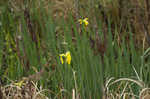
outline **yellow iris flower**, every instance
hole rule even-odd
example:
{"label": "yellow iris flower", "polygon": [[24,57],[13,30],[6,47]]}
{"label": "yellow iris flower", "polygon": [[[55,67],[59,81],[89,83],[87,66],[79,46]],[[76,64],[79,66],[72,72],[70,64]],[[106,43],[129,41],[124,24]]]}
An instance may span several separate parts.
{"label": "yellow iris flower", "polygon": [[66,61],[69,65],[71,62],[71,55],[69,51],[67,52],[66,53]]}
{"label": "yellow iris flower", "polygon": [[80,24],[84,24],[86,26],[89,24],[88,19],[89,18],[83,18],[85,19],[80,19],[78,20]]}
{"label": "yellow iris flower", "polygon": [[60,54],[59,57],[60,55],[60,60],[62,64],[64,64],[64,60],[63,57],[64,57],[67,64],[70,64],[71,62],[71,55],[69,51],[68,51],[64,54]]}
{"label": "yellow iris flower", "polygon": [[23,80],[21,81],[13,84],[19,87],[20,87],[26,84],[24,82]]}

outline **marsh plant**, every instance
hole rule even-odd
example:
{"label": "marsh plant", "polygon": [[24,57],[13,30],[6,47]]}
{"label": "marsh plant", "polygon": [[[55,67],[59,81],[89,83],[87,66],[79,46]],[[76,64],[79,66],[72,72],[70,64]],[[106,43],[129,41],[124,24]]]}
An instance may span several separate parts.
{"label": "marsh plant", "polygon": [[106,0],[40,0],[36,1],[32,0],[6,0],[6,2],[0,1],[0,76],[0,98],[19,99],[94,99],[149,99],[150,95],[150,66],[149,68],[150,62],[149,58],[150,48],[149,24],[150,16],[148,12],[150,11],[150,5],[149,0]]}

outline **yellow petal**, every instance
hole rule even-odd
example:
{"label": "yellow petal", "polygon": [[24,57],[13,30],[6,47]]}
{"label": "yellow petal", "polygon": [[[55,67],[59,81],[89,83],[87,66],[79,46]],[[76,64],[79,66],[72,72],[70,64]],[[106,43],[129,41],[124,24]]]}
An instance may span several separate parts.
{"label": "yellow petal", "polygon": [[60,57],[65,56],[65,54],[61,54],[59,55]]}
{"label": "yellow petal", "polygon": [[20,87],[25,84],[23,82],[25,81],[21,81],[17,83],[15,83],[13,84],[19,87]]}
{"label": "yellow petal", "polygon": [[86,27],[89,23],[87,22],[89,21],[86,21],[84,23]]}
{"label": "yellow petal", "polygon": [[83,19],[86,21],[89,19],[87,18]]}
{"label": "yellow petal", "polygon": [[83,21],[86,27],[89,23],[88,22],[88,18],[85,18]]}
{"label": "yellow petal", "polygon": [[69,65],[71,62],[71,55],[69,51],[67,52],[66,53],[66,61]]}
{"label": "yellow petal", "polygon": [[82,19],[81,19],[78,20],[81,25],[83,21]]}

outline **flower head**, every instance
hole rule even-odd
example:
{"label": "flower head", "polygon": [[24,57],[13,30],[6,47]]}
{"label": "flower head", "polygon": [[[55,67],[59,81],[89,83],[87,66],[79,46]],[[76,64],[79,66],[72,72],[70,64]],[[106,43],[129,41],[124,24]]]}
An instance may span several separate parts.
{"label": "flower head", "polygon": [[62,64],[64,64],[64,60],[65,58],[65,62],[68,64],[72,63],[71,62],[71,55],[69,51],[68,51],[64,54],[60,54],[59,57],[60,55],[60,60]]}
{"label": "flower head", "polygon": [[16,83],[13,84],[16,86],[21,87],[25,84],[23,80],[21,81],[20,81]]}
{"label": "flower head", "polygon": [[85,19],[80,19],[78,20],[80,24],[84,24],[86,26],[89,24],[88,19],[89,18],[83,18]]}

